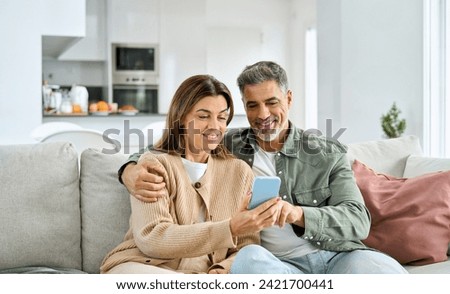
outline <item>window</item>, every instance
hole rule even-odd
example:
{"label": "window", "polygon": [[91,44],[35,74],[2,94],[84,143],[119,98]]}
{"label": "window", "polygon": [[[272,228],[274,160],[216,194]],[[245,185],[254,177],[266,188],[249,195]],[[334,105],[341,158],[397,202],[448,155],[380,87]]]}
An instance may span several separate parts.
{"label": "window", "polygon": [[318,129],[318,80],[317,73],[318,75],[317,46],[317,34],[315,28],[310,28],[306,31],[305,42],[305,110],[305,123],[306,129]]}
{"label": "window", "polygon": [[425,155],[439,157],[450,157],[450,54],[450,0],[425,0],[424,3],[424,106],[423,120],[424,124],[424,131],[423,146]]}

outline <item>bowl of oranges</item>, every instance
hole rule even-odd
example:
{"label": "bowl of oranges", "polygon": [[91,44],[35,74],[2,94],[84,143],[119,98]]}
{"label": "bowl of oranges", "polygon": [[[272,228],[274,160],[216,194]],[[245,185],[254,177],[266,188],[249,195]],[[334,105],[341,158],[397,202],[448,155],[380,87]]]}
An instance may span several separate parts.
{"label": "bowl of oranges", "polygon": [[89,106],[89,112],[94,115],[106,116],[110,114],[111,112],[111,108],[110,104],[105,101],[101,100],[95,103],[91,103]]}

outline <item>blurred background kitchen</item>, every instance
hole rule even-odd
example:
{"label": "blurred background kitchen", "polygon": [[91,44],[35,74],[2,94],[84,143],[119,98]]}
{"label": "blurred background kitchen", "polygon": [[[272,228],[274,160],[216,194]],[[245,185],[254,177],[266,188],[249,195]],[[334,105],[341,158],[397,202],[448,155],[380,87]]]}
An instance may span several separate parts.
{"label": "blurred background kitchen", "polygon": [[[30,135],[35,128],[46,122],[69,122],[102,132],[115,127],[123,133],[126,121],[131,129],[143,129],[148,123],[164,120],[172,96],[177,86],[190,75],[204,73],[212,74],[227,84],[234,95],[237,115],[230,126],[245,126],[247,122],[236,84],[236,77],[246,65],[262,60],[272,60],[279,63],[287,70],[294,95],[294,102],[289,118],[301,128],[317,128],[332,136],[342,127],[347,129],[339,139],[345,143],[382,138],[379,117],[396,101],[408,123],[407,133],[423,137],[423,88],[424,0],[227,0],[38,0],[0,0],[0,34],[2,38],[0,49],[0,144],[34,143]],[[49,89],[57,96],[43,101]],[[326,119],[332,119],[332,130],[326,130]],[[122,113],[123,106],[129,110]]]}
{"label": "blurred background kitchen", "polygon": [[[261,59],[275,60],[290,70],[293,86],[298,88],[298,118],[302,117],[302,87],[303,73],[304,53],[304,31],[315,24],[315,1],[295,0],[240,1],[200,0],[132,0],[128,1],[112,0],[54,0],[24,1],[5,0],[0,2],[0,30],[7,46],[1,46],[2,66],[0,83],[15,91],[0,90],[1,118],[2,125],[8,125],[0,137],[0,144],[33,142],[29,135],[35,127],[43,123],[57,121],[72,122],[88,128],[104,131],[109,128],[123,129],[125,120],[129,120],[131,128],[141,129],[150,122],[163,120],[173,94],[177,86],[190,75],[204,73],[212,74],[227,84],[233,93],[237,110],[234,125],[247,125],[235,80],[243,67]],[[89,110],[89,106],[103,100],[110,106],[107,114]],[[124,105],[132,105],[138,111],[124,115],[119,112]],[[83,92],[84,87],[88,94],[88,109],[85,108],[85,95],[80,94],[76,97],[70,94]],[[126,63],[130,60],[139,61],[143,61],[144,69]],[[44,94],[50,90],[56,98],[46,98]]]}

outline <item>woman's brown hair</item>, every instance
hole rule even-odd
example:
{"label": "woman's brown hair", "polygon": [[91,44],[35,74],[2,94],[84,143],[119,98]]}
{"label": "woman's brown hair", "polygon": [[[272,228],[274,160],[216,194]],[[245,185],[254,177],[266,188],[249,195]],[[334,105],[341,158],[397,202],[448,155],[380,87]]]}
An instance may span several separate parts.
{"label": "woman's brown hair", "polygon": [[[195,75],[187,79],[179,86],[174,95],[170,105],[166,120],[166,127],[160,140],[155,143],[154,149],[165,153],[173,154],[184,155],[186,143],[183,135],[185,127],[181,124],[184,120],[186,116],[194,106],[198,102],[205,97],[222,95],[225,99],[227,103],[229,114],[226,124],[228,125],[233,118],[234,108],[231,94],[226,85],[210,75]],[[224,145],[222,140],[215,150],[210,151],[212,156],[223,159],[232,157],[231,153]]]}

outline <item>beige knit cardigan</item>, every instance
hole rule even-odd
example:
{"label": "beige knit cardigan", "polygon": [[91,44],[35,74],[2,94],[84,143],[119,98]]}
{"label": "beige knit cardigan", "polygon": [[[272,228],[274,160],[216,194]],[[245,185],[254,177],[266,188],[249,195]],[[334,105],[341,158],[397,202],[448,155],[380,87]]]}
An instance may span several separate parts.
{"label": "beige knit cardigan", "polygon": [[160,165],[165,170],[164,179],[166,186],[166,195],[153,203],[145,203],[130,195],[131,207],[130,228],[122,242],[106,256],[100,269],[102,273],[121,263],[132,261],[187,273],[202,273],[214,268],[221,268],[229,270],[234,256],[239,249],[248,244],[259,243],[259,234],[248,234],[233,239],[230,229],[230,219],[242,204],[242,199],[251,188],[253,174],[249,166],[239,159],[216,159],[209,156],[206,172],[198,182],[192,184],[190,179],[179,156],[164,154],[154,154],[147,152],[141,156],[141,160],[153,161]]}

